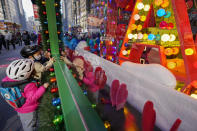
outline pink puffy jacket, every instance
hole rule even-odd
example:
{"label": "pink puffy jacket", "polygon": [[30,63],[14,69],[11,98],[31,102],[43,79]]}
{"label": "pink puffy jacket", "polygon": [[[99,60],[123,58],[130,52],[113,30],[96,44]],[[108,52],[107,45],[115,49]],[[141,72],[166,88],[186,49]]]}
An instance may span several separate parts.
{"label": "pink puffy jacket", "polygon": [[[37,109],[39,102],[38,104],[38,99],[44,94],[45,90],[46,89],[42,86],[39,87],[39,89],[36,85],[36,83],[32,83],[34,82],[27,84],[24,89],[24,93],[21,94],[26,98],[25,104],[22,107],[15,109],[17,112],[22,113],[29,113],[35,111]],[[11,82],[16,81],[11,79],[7,77],[2,80],[3,81],[13,81]]]}

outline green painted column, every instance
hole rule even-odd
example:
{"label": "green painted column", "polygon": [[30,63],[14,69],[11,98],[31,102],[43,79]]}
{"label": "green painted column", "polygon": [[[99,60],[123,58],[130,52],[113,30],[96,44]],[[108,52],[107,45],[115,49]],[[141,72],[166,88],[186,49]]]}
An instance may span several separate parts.
{"label": "green painted column", "polygon": [[56,55],[60,56],[59,55],[59,50],[58,39],[57,28],[56,19],[56,15],[54,3],[54,0],[46,0],[46,7],[47,17],[48,23],[49,37],[51,52],[53,56]]}
{"label": "green painted column", "polygon": [[91,104],[87,98],[83,93],[77,82],[70,72],[65,63],[59,60],[59,56],[60,56],[59,52],[58,37],[57,33],[56,16],[55,8],[54,4],[54,0],[46,0],[46,6],[48,25],[50,44],[51,51],[53,56],[56,60],[54,64],[55,72],[59,91],[59,95],[61,99],[61,105],[64,118],[64,120],[65,126],[67,131],[104,131],[106,130],[102,121],[96,112],[91,106]]}

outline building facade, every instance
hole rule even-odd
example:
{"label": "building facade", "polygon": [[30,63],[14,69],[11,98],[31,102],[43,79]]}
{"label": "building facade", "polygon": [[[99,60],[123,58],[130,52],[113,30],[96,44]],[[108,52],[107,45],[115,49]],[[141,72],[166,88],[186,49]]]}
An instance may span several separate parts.
{"label": "building facade", "polygon": [[87,32],[87,19],[88,15],[87,6],[87,0],[80,0],[80,25],[82,30],[80,31],[83,32]]}
{"label": "building facade", "polygon": [[[22,0],[0,0],[0,8],[1,6],[0,13],[0,17],[1,23],[2,21],[5,26],[5,30],[15,31],[18,30],[22,30],[20,29],[25,30],[26,28],[26,24],[25,24],[26,22],[25,15],[22,4]],[[2,23],[1,24],[2,26]],[[2,28],[1,29],[2,31]]]}
{"label": "building facade", "polygon": [[16,0],[18,1],[19,11],[19,17],[21,21],[20,22],[22,31],[23,30],[27,30],[26,20],[25,13],[23,7],[22,0]]}
{"label": "building facade", "polygon": [[64,32],[68,32],[70,27],[73,26],[72,19],[72,0],[62,0],[62,16],[63,30]]}

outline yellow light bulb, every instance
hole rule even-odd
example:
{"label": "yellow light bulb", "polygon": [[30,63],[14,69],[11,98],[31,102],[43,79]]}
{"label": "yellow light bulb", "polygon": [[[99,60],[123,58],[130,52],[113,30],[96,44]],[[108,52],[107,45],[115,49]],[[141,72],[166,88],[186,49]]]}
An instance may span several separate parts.
{"label": "yellow light bulb", "polygon": [[131,30],[134,30],[138,27],[134,24],[131,25]]}
{"label": "yellow light bulb", "polygon": [[107,128],[107,129],[111,127],[110,123],[107,121],[105,121],[104,124],[105,128]]}
{"label": "yellow light bulb", "polygon": [[146,16],[141,16],[140,20],[143,22],[146,20]]}
{"label": "yellow light bulb", "polygon": [[43,6],[45,4],[47,3],[44,1],[42,1]]}
{"label": "yellow light bulb", "polygon": [[144,34],[143,37],[144,40],[148,39],[148,34]]}
{"label": "yellow light bulb", "polygon": [[130,54],[131,50],[129,50],[127,51],[128,55]]}
{"label": "yellow light bulb", "polygon": [[185,54],[188,55],[193,55],[194,51],[192,48],[187,48],[189,49],[185,49]]}
{"label": "yellow light bulb", "polygon": [[168,61],[167,66],[169,69],[173,69],[177,66],[175,62],[169,62]]}
{"label": "yellow light bulb", "polygon": [[138,31],[142,30],[142,25],[138,25],[137,28]]}

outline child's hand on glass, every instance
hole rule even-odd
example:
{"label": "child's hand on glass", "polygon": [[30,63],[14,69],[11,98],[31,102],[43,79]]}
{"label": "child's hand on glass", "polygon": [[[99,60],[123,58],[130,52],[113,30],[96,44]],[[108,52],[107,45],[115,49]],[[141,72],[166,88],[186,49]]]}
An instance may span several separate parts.
{"label": "child's hand on glass", "polygon": [[44,88],[48,88],[49,87],[49,83],[44,83],[43,87],[44,85]]}

